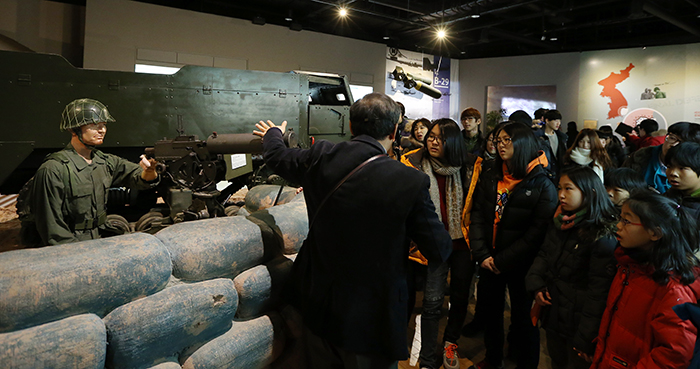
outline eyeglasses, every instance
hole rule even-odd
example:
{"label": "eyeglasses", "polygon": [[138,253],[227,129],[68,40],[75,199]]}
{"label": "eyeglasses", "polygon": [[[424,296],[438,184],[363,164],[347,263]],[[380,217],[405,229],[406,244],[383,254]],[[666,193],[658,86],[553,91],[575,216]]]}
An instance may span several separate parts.
{"label": "eyeglasses", "polygon": [[640,223],[635,223],[628,220],[627,219],[620,216],[621,217],[618,217],[619,222],[623,224],[623,228],[625,226],[631,225],[640,226],[644,226]]}
{"label": "eyeglasses", "polygon": [[681,140],[676,136],[670,133],[665,135],[665,141],[670,143],[671,144],[676,144],[681,142]]}
{"label": "eyeglasses", "polygon": [[502,144],[505,146],[510,146],[512,143],[512,138],[508,138],[502,139],[498,138],[493,141],[493,144],[496,146],[500,144]]}
{"label": "eyeglasses", "polygon": [[441,144],[443,141],[442,137],[436,136],[431,134],[427,136],[427,141],[436,141],[436,142]]}

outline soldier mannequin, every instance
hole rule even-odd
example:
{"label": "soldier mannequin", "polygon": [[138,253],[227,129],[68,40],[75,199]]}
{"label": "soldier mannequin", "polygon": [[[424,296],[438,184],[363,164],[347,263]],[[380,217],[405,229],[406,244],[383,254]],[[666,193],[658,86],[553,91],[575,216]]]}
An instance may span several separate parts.
{"label": "soldier mannequin", "polygon": [[28,199],[32,213],[26,223],[23,219],[23,232],[25,236],[33,221],[40,237],[42,245],[52,245],[100,238],[99,229],[104,227],[106,215],[107,192],[110,187],[125,186],[141,189],[148,189],[157,185],[159,177],[155,171],[154,160],[148,161],[143,156],[140,163],[136,164],[114,155],[103,153],[95,147],[103,143],[107,128],[107,123],[115,122],[104,104],[92,99],[78,99],[68,104],[63,112],[60,130],[71,132],[71,141],[63,150],[49,155],[36,173],[31,189],[32,196]]}

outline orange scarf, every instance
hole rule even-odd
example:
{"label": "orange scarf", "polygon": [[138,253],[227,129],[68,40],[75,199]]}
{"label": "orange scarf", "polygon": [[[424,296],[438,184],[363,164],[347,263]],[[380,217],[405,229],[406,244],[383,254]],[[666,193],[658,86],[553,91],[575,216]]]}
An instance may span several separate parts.
{"label": "orange scarf", "polygon": [[[498,182],[497,187],[497,193],[493,231],[492,247],[495,247],[495,243],[498,225],[502,217],[504,209],[513,190],[522,180],[514,178],[508,171],[505,161],[502,168],[503,172],[503,179]],[[538,165],[545,167],[548,165],[548,161],[544,152],[540,151],[540,155],[529,163],[527,169],[528,174]]]}

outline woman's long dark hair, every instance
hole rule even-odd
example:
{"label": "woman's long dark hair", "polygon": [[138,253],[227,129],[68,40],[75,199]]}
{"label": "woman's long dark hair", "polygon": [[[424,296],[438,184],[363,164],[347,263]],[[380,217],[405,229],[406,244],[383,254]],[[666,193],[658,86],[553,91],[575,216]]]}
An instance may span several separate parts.
{"label": "woman's long dark hair", "polygon": [[466,162],[467,152],[461,133],[459,125],[453,120],[449,118],[443,118],[433,121],[432,123],[428,128],[428,132],[425,137],[423,143],[426,148],[428,147],[428,137],[435,126],[439,127],[440,134],[443,140],[444,160],[449,166],[460,167]]}
{"label": "woman's long dark hair", "polygon": [[561,177],[568,176],[573,183],[583,194],[582,208],[588,209],[585,219],[582,220],[578,228],[578,234],[580,239],[585,242],[593,242],[605,236],[614,234],[616,230],[615,225],[617,222],[617,211],[599,177],[591,168],[584,166],[573,166],[562,172]]}
{"label": "woman's long dark hair", "polygon": [[698,260],[694,254],[698,249],[698,244],[700,236],[695,219],[689,215],[687,211],[674,201],[661,195],[648,191],[636,191],[625,203],[634,214],[638,216],[645,230],[654,230],[660,234],[661,238],[653,243],[650,261],[655,270],[652,274],[652,279],[661,285],[667,283],[671,275],[677,276],[682,284],[689,285],[697,279],[693,269],[698,265]]}
{"label": "woman's long dark hair", "polygon": [[427,128],[431,126],[431,121],[426,118],[421,118],[416,120],[412,123],[410,135],[414,140],[418,141],[417,137],[416,136],[416,131],[419,123],[426,127]]}
{"label": "woman's long dark hair", "polygon": [[[524,125],[516,122],[507,122],[493,135],[496,140],[502,131],[509,135],[512,140],[511,143],[513,147],[513,155],[510,161],[509,170],[512,176],[517,179],[523,179],[527,174],[527,169],[530,162],[539,156],[539,144],[530,127]],[[503,179],[503,161],[499,154],[497,154],[495,164],[496,173],[499,179]]]}
{"label": "woman's long dark hair", "polygon": [[601,165],[604,171],[611,168],[613,164],[605,149],[601,143],[595,130],[589,129],[582,129],[579,133],[571,147],[566,152],[564,159],[564,163],[571,163],[571,152],[578,147],[578,144],[586,135],[589,139],[591,147],[590,152],[590,158]]}

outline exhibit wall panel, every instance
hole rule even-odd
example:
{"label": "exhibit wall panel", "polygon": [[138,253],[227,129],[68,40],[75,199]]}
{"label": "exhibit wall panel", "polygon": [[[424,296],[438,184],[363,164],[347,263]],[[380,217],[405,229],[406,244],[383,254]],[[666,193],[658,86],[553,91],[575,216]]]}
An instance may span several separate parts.
{"label": "exhibit wall panel", "polygon": [[60,54],[76,66],[82,66],[82,51],[83,28],[85,16],[85,7],[42,0],[0,0],[0,50],[23,51],[30,51]]}
{"label": "exhibit wall panel", "polygon": [[598,121],[598,126],[607,124],[615,127],[621,120],[632,126],[646,118],[654,118],[659,122],[661,128],[678,121],[700,121],[700,82],[700,66],[697,61],[700,53],[700,44],[679,45],[584,52],[581,56],[580,104],[579,113],[580,119],[594,119]]}
{"label": "exhibit wall panel", "polygon": [[[533,86],[556,85],[556,108],[562,112],[564,125],[567,121],[576,120],[581,128],[582,122],[577,120],[579,99],[579,53],[561,53],[558,54],[461,60],[459,64],[460,78],[460,109],[471,107],[478,109],[484,117],[486,113],[487,91],[488,86]],[[534,111],[526,112],[531,115]]]}
{"label": "exhibit wall panel", "polygon": [[125,0],[88,0],[86,7],[85,44],[84,62],[86,68],[127,71],[133,71],[138,49],[165,51],[205,57],[247,60],[247,69],[254,70],[283,72],[300,69],[309,69],[320,72],[333,72],[342,71],[348,74],[371,75],[375,91],[383,91],[386,45],[308,31],[293,31],[286,27],[271,25],[256,25],[249,21]]}

